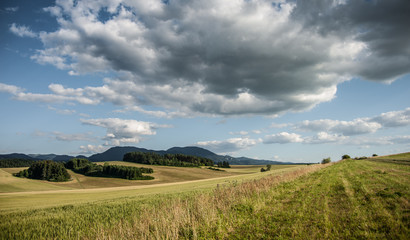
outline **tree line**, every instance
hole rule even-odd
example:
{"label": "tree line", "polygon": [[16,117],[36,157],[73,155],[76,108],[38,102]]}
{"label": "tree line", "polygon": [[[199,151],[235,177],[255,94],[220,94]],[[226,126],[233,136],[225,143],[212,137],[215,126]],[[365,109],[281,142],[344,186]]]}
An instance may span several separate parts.
{"label": "tree line", "polygon": [[28,159],[10,158],[6,158],[4,159],[0,159],[0,168],[6,168],[23,167],[29,167],[35,162],[39,160]]}
{"label": "tree line", "polygon": [[155,153],[149,152],[145,153],[141,152],[131,152],[124,155],[123,160],[124,161],[152,165],[172,166],[181,167],[190,167],[209,166],[213,166],[214,162],[211,159],[195,156],[180,154],[168,154],[162,155]]}
{"label": "tree line", "polygon": [[77,173],[83,174],[87,176],[112,177],[122,178],[130,180],[149,180],[155,178],[151,176],[143,175],[143,173],[154,173],[152,168],[137,167],[127,166],[114,165],[110,165],[106,163],[102,166],[91,162],[87,159],[79,158],[74,158],[65,164],[66,168],[70,169]]}

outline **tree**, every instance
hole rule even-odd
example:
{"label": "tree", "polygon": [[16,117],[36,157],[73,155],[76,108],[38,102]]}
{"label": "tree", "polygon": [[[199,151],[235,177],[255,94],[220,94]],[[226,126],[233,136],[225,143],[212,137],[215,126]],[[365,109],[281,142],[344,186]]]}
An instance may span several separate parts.
{"label": "tree", "polygon": [[348,155],[346,154],[342,156],[342,159],[348,159],[352,158]]}
{"label": "tree", "polygon": [[270,171],[272,166],[273,165],[269,164],[267,165],[266,166],[266,170],[265,168],[261,168],[260,172],[261,170],[261,172]]}
{"label": "tree", "polygon": [[321,163],[324,164],[330,163],[331,162],[331,158],[329,156],[328,158],[324,158]]}

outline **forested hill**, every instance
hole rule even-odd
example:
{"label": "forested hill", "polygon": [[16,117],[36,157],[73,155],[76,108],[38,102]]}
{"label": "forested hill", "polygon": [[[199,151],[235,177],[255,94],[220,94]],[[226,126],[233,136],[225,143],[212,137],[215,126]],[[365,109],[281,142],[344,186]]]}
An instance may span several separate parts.
{"label": "forested hill", "polygon": [[89,157],[81,156],[58,155],[54,154],[28,154],[30,155],[16,153],[12,154],[6,154],[0,155],[0,159],[5,158],[34,159],[40,160],[68,161],[72,158],[86,158],[93,162],[116,161],[122,161],[125,154],[131,152],[139,152],[148,153],[146,152],[154,153],[162,155],[167,154],[180,154],[189,155],[211,159],[216,163],[226,161],[233,165],[246,165],[287,164],[293,164],[289,162],[282,162],[266,160],[258,160],[250,158],[242,157],[237,158],[226,155],[225,156],[216,154],[210,151],[203,148],[193,146],[183,147],[174,147],[167,150],[152,150],[148,149],[129,146],[119,146],[117,147],[113,147],[102,153],[95,154]]}
{"label": "forested hill", "polygon": [[167,154],[180,154],[189,155],[211,159],[216,163],[226,161],[230,164],[237,165],[251,165],[282,164],[293,164],[288,162],[283,162],[264,160],[259,160],[248,158],[243,157],[237,158],[229,156],[218,155],[210,151],[203,148],[192,146],[186,147],[174,147],[167,150],[151,150],[143,148],[131,147],[113,147],[102,153],[93,155],[88,158],[92,161],[122,161],[125,154],[131,152],[139,152],[148,153],[146,152],[154,153],[162,155]]}

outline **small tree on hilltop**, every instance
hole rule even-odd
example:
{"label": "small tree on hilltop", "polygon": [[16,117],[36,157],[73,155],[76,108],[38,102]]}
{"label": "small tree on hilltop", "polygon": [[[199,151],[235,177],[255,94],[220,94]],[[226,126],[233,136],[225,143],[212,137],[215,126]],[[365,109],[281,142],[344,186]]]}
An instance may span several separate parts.
{"label": "small tree on hilltop", "polygon": [[352,158],[348,155],[346,154],[342,156],[342,159],[348,159]]}
{"label": "small tree on hilltop", "polygon": [[331,162],[331,158],[329,156],[328,158],[324,158],[321,163],[324,164],[330,163]]}

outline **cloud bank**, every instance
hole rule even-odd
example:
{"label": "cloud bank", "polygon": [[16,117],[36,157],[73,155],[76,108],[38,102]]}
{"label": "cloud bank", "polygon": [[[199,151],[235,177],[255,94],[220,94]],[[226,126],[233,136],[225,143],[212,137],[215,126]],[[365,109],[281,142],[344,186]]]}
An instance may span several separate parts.
{"label": "cloud bank", "polygon": [[[106,80],[103,86],[78,89],[62,88],[56,90],[57,85],[50,85],[51,94],[21,93],[15,99],[37,101],[77,101],[83,104],[96,104],[107,102],[126,107],[139,106],[136,110],[161,117],[203,115],[271,115],[292,111],[303,111],[334,98],[338,84],[355,77],[382,82],[390,82],[410,72],[410,36],[406,23],[410,22],[410,2],[397,0],[385,1],[284,1],[244,0],[220,1],[215,0],[181,1],[130,1],[126,0],[106,1],[83,0],[75,1],[57,0],[55,5],[44,9],[58,20],[59,28],[55,31],[34,33],[27,27],[13,24],[10,30],[18,36],[38,37],[44,46],[31,58],[41,64],[50,64],[71,74],[114,73],[118,76]],[[158,113],[145,110],[143,106],[152,106],[162,108]],[[362,126],[364,132],[377,126]]]}

